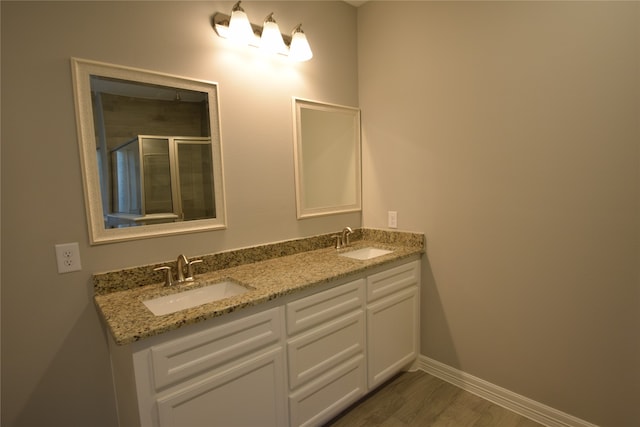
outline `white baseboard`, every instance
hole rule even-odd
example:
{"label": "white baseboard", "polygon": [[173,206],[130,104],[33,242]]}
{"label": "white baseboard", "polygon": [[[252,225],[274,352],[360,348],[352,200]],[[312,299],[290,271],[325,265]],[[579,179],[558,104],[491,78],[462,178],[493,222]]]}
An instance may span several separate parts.
{"label": "white baseboard", "polygon": [[595,425],[515,393],[425,356],[420,354],[414,367],[452,384],[460,388],[548,427],[598,427]]}

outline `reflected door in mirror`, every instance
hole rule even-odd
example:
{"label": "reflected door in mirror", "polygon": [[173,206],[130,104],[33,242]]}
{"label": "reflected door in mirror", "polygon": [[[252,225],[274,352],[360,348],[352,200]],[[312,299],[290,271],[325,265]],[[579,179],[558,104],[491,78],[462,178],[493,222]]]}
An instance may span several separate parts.
{"label": "reflected door in mirror", "polygon": [[178,160],[179,184],[183,220],[191,220],[215,217],[216,211],[214,193],[213,172],[211,147],[210,143],[198,143],[197,141],[177,140]]}
{"label": "reflected door in mirror", "polygon": [[141,140],[143,172],[144,204],[143,215],[152,214],[173,213],[178,214],[179,211],[174,207],[174,201],[172,195],[172,172],[169,142],[169,138],[153,138],[142,137]]}
{"label": "reflected door in mirror", "polygon": [[212,158],[210,138],[185,138],[141,135],[137,138],[113,150],[111,154],[111,189],[103,187],[102,192],[112,192],[112,202],[105,214],[107,228],[116,228],[190,220],[214,218],[216,214],[213,182],[212,177]]}

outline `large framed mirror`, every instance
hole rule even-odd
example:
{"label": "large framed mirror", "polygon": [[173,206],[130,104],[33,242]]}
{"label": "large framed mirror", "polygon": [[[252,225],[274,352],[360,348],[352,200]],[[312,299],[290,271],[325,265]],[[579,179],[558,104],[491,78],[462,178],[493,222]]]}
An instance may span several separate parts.
{"label": "large framed mirror", "polygon": [[79,143],[86,207],[91,244],[96,244],[174,234],[226,228],[226,216],[217,88],[215,83],[144,70],[75,58],[71,58]]}
{"label": "large framed mirror", "polygon": [[361,210],[361,157],[360,112],[358,108],[320,102],[293,97],[295,172],[297,215],[299,219]]}

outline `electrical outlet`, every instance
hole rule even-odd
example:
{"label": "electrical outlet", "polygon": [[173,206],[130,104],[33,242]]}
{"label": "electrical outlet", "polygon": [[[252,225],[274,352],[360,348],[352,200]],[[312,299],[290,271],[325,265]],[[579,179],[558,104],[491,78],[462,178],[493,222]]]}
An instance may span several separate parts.
{"label": "electrical outlet", "polygon": [[397,211],[388,211],[388,227],[390,228],[394,228],[394,229],[398,227],[397,222]]}
{"label": "electrical outlet", "polygon": [[55,245],[58,271],[60,273],[64,273],[81,270],[81,265],[79,247],[77,242],[73,242],[75,243],[59,244]]}

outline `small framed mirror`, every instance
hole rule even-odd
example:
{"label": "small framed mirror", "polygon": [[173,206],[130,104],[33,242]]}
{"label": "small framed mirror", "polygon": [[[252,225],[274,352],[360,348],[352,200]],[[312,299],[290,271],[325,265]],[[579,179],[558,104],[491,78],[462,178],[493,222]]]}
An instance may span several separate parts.
{"label": "small framed mirror", "polygon": [[318,102],[293,97],[294,133],[295,174],[297,209],[297,219],[356,211],[361,211],[361,157],[360,112],[358,108]]}
{"label": "small framed mirror", "polygon": [[226,217],[223,176],[222,151],[220,137],[217,87],[215,83],[98,62],[71,58],[80,153],[87,215],[91,243],[95,244],[172,234],[226,228]]}

